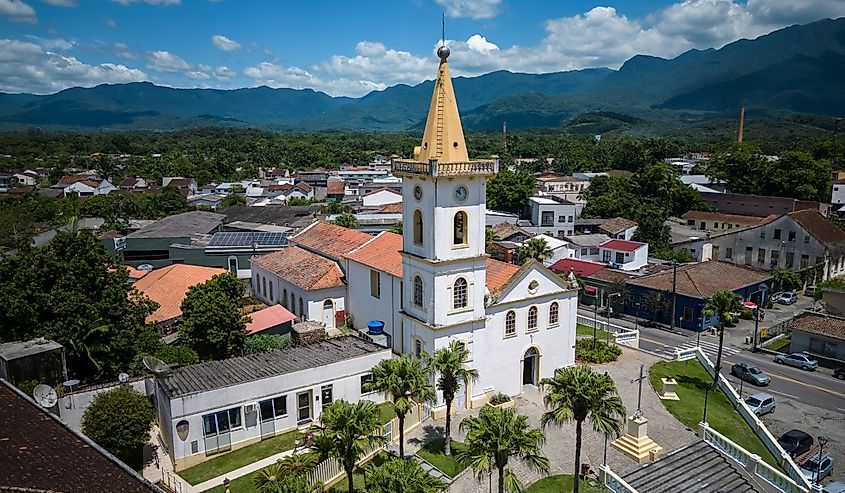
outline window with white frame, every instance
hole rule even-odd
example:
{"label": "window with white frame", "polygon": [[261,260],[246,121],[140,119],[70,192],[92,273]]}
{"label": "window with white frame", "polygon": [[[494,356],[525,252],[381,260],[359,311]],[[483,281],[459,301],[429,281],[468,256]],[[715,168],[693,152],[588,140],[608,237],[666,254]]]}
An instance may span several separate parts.
{"label": "window with white frame", "polygon": [[259,407],[262,421],[268,421],[287,416],[287,395],[283,395],[277,397],[259,402]]}
{"label": "window with white frame", "polygon": [[230,432],[230,430],[241,427],[241,411],[240,407],[230,409],[209,414],[203,416],[203,429],[205,437],[213,436]]}
{"label": "window with white frame", "polygon": [[414,356],[419,359],[422,358],[424,348],[422,340],[419,338],[414,338]]}
{"label": "window with white frame", "polygon": [[467,282],[464,278],[460,277],[454,282],[453,288],[453,308],[457,309],[466,307],[468,302]]}
{"label": "window with white frame", "polygon": [[528,309],[527,327],[527,331],[537,330],[537,315],[538,311],[536,307],[534,305]]}
{"label": "window with white frame", "polygon": [[422,280],[420,276],[415,276],[413,283],[413,304],[418,307],[423,307],[423,284]]}
{"label": "window with white frame", "polygon": [[516,335],[516,314],[513,310],[506,312],[505,321],[505,336],[507,337]]}
{"label": "window with white frame", "polygon": [[559,306],[557,302],[551,302],[549,309],[549,325],[555,325],[559,323]]}

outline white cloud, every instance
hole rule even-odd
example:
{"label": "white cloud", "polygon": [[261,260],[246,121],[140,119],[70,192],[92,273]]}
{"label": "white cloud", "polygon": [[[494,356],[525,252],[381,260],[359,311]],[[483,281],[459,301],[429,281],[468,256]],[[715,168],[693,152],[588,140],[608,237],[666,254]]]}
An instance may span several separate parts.
{"label": "white cloud", "polygon": [[189,69],[190,65],[184,60],[178,56],[164,50],[160,50],[149,53],[149,59],[148,68],[161,72],[166,72],[170,73]]}
{"label": "white cloud", "polygon": [[106,26],[112,29],[116,29],[117,28],[117,24],[115,20],[111,19],[106,19],[104,22]]}
{"label": "white cloud", "polygon": [[76,0],[41,0],[46,3],[53,6],[64,7],[78,7]]}
{"label": "white cloud", "polygon": [[478,34],[474,34],[468,39],[466,43],[468,48],[474,51],[484,53],[489,52],[495,50],[499,50],[499,48],[496,44],[488,42],[488,41],[485,37]]}
{"label": "white cloud", "polygon": [[219,49],[226,52],[230,52],[238,50],[242,48],[241,44],[225,36],[218,34],[211,36],[212,43]]}
{"label": "white cloud", "polygon": [[37,16],[34,8],[21,0],[0,0],[0,17],[5,17],[13,22],[37,24]]}
{"label": "white cloud", "polygon": [[151,5],[160,5],[164,6],[179,5],[181,2],[181,0],[111,0],[114,2],[122,5],[127,6],[134,3],[143,3]]}
{"label": "white cloud", "polygon": [[474,19],[483,19],[495,17],[498,13],[501,0],[435,0],[437,4],[444,8],[447,16],[455,18],[466,17]]}
{"label": "white cloud", "polygon": [[285,67],[269,62],[263,62],[258,65],[244,70],[244,75],[254,80],[257,85],[265,85],[276,88],[281,87],[299,89],[310,88],[325,92],[331,95],[362,95],[375,90],[385,89],[385,85],[368,81],[356,80],[349,80],[344,78],[334,79],[323,79],[303,69],[296,67]]}
{"label": "white cloud", "polygon": [[134,52],[124,43],[119,42],[113,44],[113,48],[115,55],[121,58],[128,59],[137,59],[138,55]]}
{"label": "white cloud", "polygon": [[198,71],[187,71],[186,75],[188,79],[198,81],[203,81],[208,80],[212,77],[210,75],[204,72]]}
{"label": "white cloud", "polygon": [[84,86],[88,87],[104,83],[122,83],[146,80],[144,72],[120,64],[108,63],[89,65],[81,62],[74,57],[66,56],[47,51],[37,44],[9,39],[0,39],[0,91],[10,92],[49,93],[75,86]]}
{"label": "white cloud", "polygon": [[224,66],[218,66],[214,71],[214,76],[220,80],[229,80],[237,75],[236,71],[228,67]]}
{"label": "white cloud", "polygon": [[44,38],[33,35],[24,35],[28,38],[46,50],[62,50],[64,51],[72,49],[77,44],[75,40],[68,40],[60,38]]}

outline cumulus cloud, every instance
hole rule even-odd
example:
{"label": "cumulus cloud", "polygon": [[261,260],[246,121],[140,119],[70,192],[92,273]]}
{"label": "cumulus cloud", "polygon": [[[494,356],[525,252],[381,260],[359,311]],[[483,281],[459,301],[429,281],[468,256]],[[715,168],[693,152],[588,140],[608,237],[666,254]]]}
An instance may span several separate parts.
{"label": "cumulus cloud", "polygon": [[474,19],[483,19],[495,17],[498,13],[501,0],[436,0],[437,4],[444,8],[447,16],[455,18],[468,17]]}
{"label": "cumulus cloud", "polygon": [[25,36],[46,50],[59,50],[64,51],[72,49],[77,43],[73,40],[68,40],[60,38],[44,38],[33,35],[27,35]]}
{"label": "cumulus cloud", "polygon": [[317,76],[304,69],[297,67],[284,67],[280,65],[268,62],[263,62],[256,66],[250,67],[244,70],[244,75],[254,80],[257,85],[264,85],[275,88],[282,87],[298,89],[310,88],[322,91],[332,95],[362,95],[375,90],[385,89],[386,84],[360,80],[349,80],[344,78],[334,79],[325,79]]}
{"label": "cumulus cloud", "polygon": [[37,24],[37,16],[34,8],[21,0],[0,0],[0,17],[5,17],[13,22]]}
{"label": "cumulus cloud", "polygon": [[211,36],[212,43],[219,49],[226,52],[230,52],[239,50],[242,48],[241,44],[225,36],[218,34]]}
{"label": "cumulus cloud", "polygon": [[184,60],[178,56],[163,50],[158,50],[150,53],[148,57],[149,61],[147,67],[156,71],[170,73],[189,69],[190,65]]}
{"label": "cumulus cloud", "polygon": [[107,63],[92,65],[83,63],[73,57],[51,52],[34,43],[8,39],[0,39],[0,90],[7,92],[52,93],[72,86],[84,86],[88,87],[103,83],[122,83],[146,80],[146,74],[138,69],[129,68],[121,64]]}
{"label": "cumulus cloud", "polygon": [[139,56],[129,48],[125,43],[118,42],[113,44],[113,50],[115,55],[121,58],[128,59],[135,59]]}
{"label": "cumulus cloud", "polygon": [[76,0],[41,0],[46,3],[53,6],[64,7],[78,7]]}

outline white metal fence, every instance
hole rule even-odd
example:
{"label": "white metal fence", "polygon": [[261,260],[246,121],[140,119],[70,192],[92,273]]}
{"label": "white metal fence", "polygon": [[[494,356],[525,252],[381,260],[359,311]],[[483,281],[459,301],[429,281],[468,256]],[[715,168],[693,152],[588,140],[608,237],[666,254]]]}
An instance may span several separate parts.
{"label": "white metal fence", "polygon": [[600,481],[610,490],[615,493],[637,493],[639,492],[622,479],[622,478],[612,471],[608,465],[602,465],[599,470]]}
{"label": "white metal fence", "polygon": [[162,477],[161,484],[169,491],[175,493],[187,493],[192,491],[185,481],[181,477],[174,473],[163,468],[161,469]]}
{"label": "white metal fence", "polygon": [[618,345],[622,345],[637,348],[639,347],[639,330],[633,329],[610,323],[600,318],[596,319],[579,314],[577,316],[577,323],[592,328],[596,328],[611,333],[614,338],[614,342]]}

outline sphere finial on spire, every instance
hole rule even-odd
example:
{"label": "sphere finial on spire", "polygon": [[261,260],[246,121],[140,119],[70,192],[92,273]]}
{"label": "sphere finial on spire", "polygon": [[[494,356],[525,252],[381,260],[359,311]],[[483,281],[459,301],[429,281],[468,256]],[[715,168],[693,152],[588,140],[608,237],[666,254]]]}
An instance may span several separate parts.
{"label": "sphere finial on spire", "polygon": [[444,61],[449,57],[450,53],[450,49],[444,44],[438,48],[437,53],[437,54],[443,62]]}

